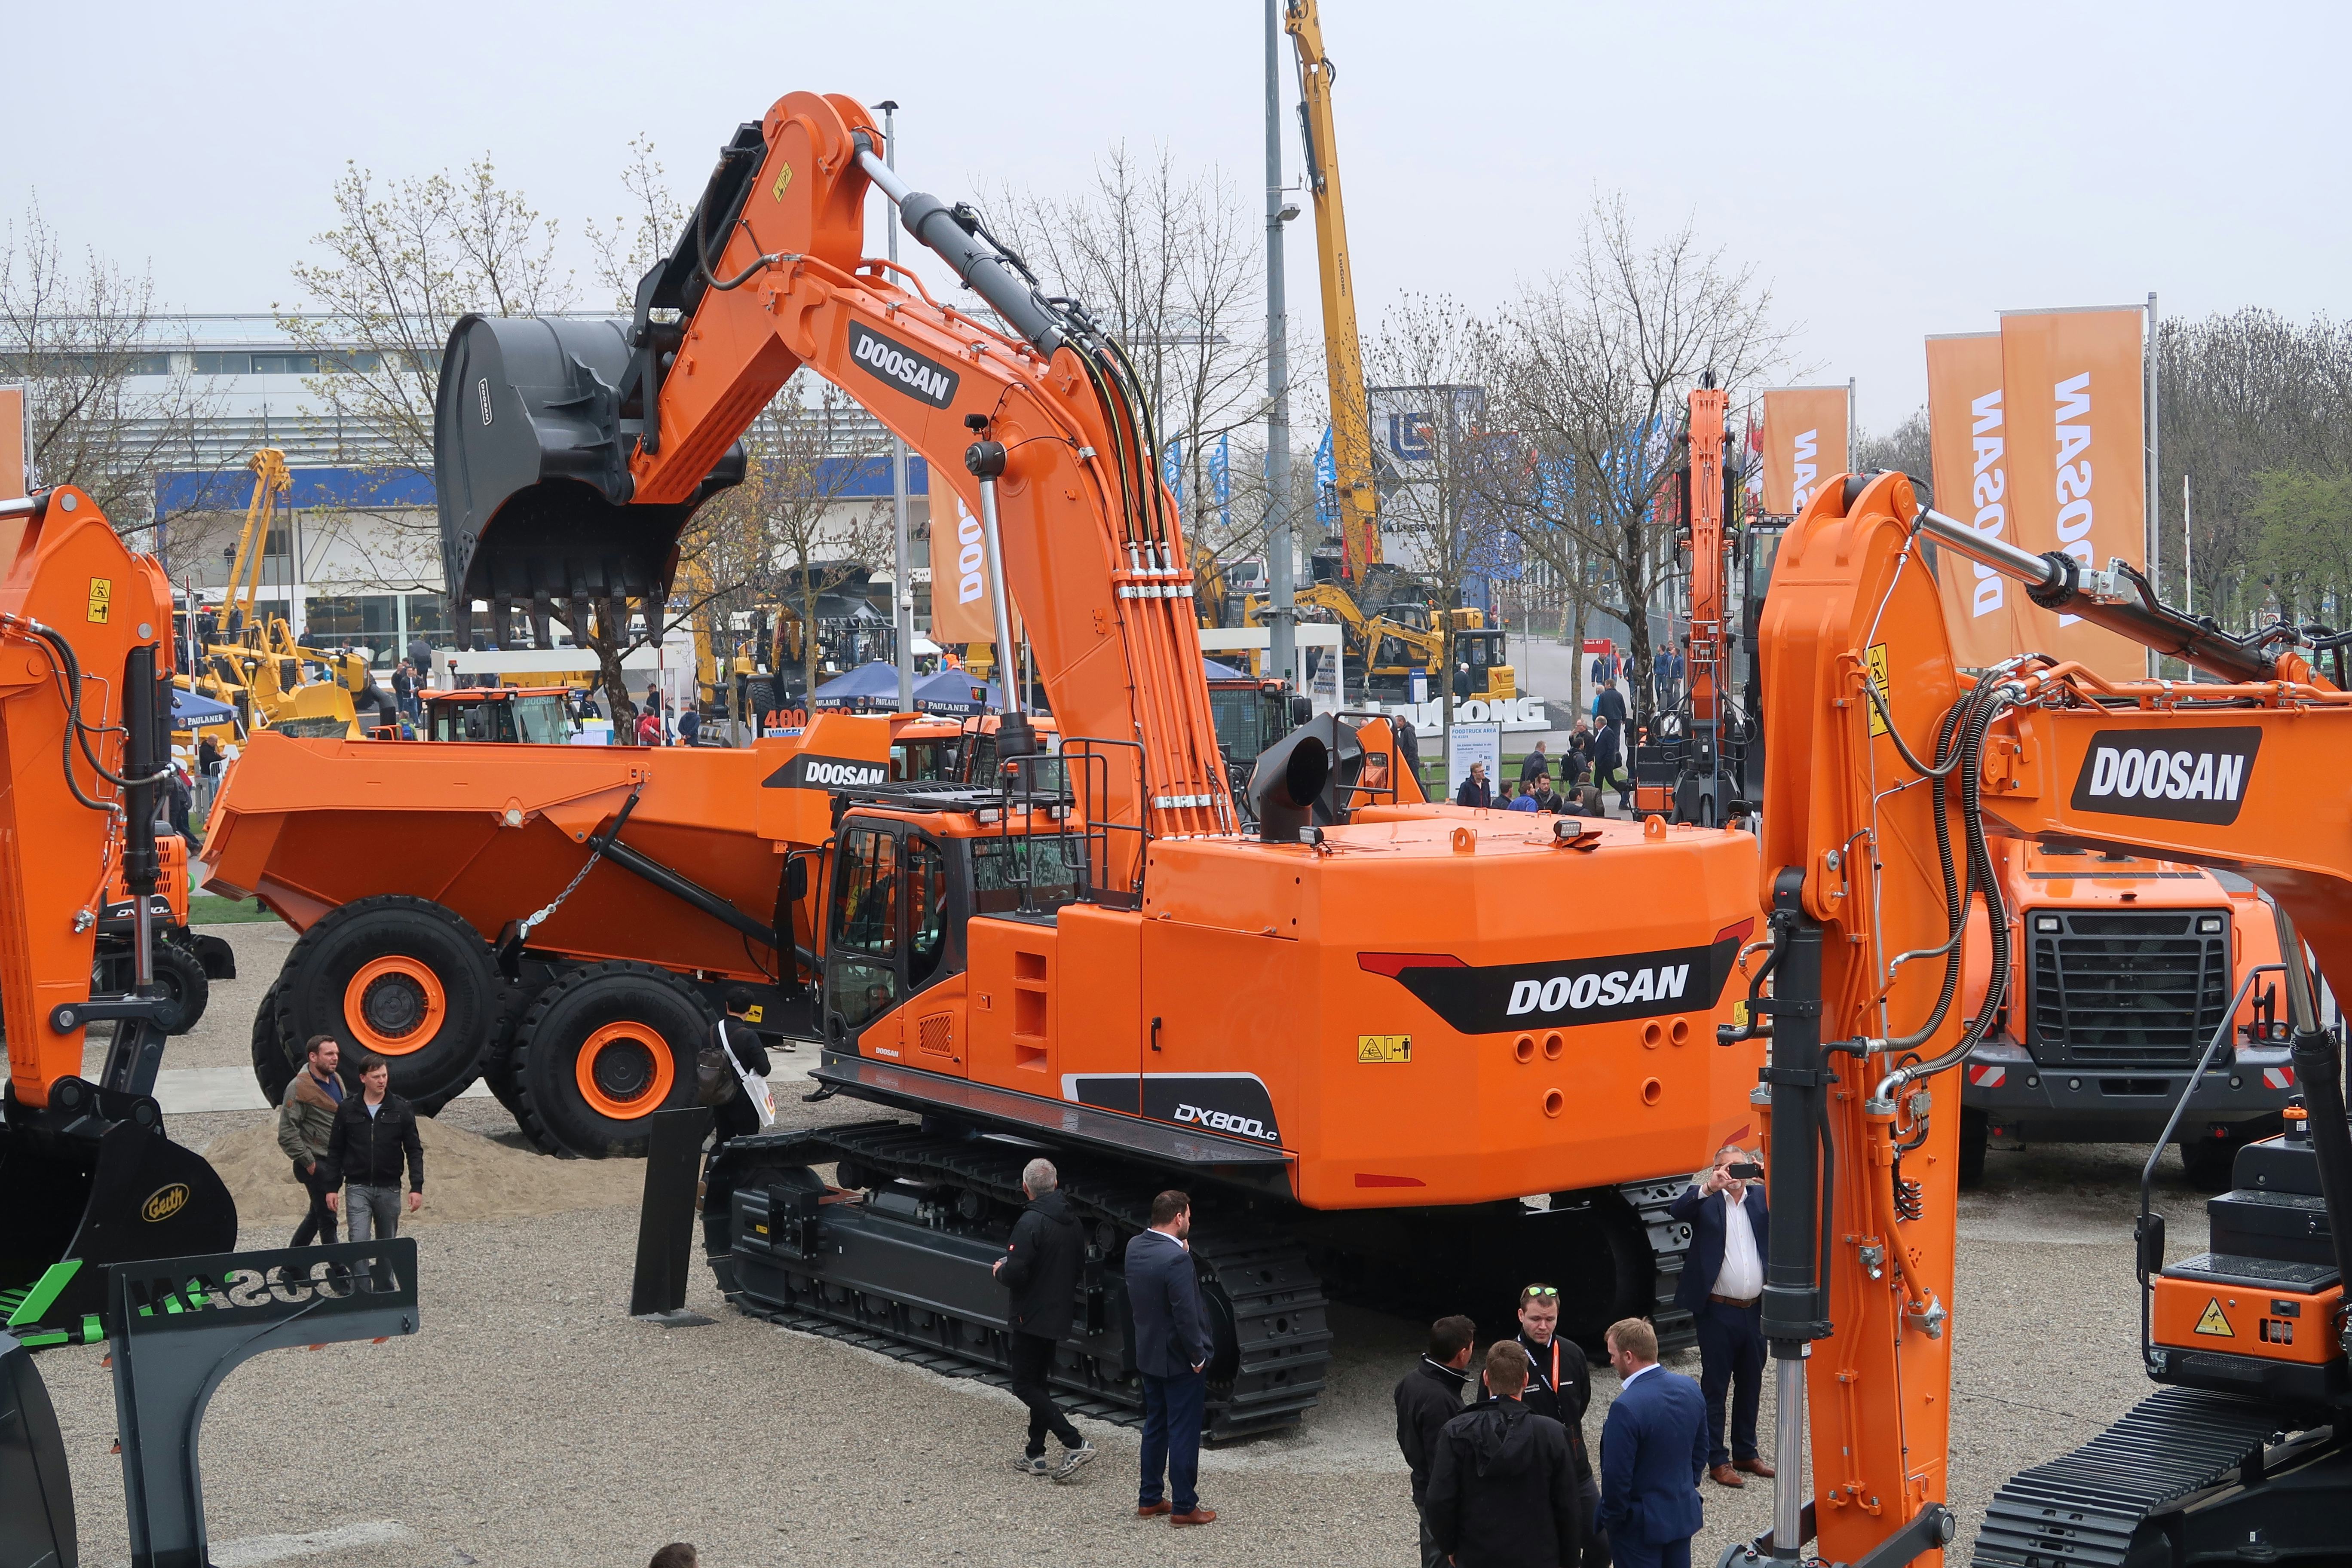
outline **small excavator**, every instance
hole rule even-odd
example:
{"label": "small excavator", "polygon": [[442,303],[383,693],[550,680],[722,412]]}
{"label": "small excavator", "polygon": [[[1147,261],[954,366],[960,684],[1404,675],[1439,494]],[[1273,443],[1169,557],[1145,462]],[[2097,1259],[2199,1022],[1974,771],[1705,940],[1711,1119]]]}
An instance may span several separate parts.
{"label": "small excavator", "polygon": [[[1770,950],[1750,979],[1747,1022],[1724,1027],[1726,1040],[1769,1034],[1771,1055],[1754,1096],[1768,1125],[1772,1209],[1761,1316],[1777,1377],[1773,1528],[1720,1561],[1882,1568],[1939,1558],[1958,1528],[1947,1500],[1957,1234],[1962,1068],[2008,999],[2013,931],[1999,857],[2003,841],[2153,857],[2233,870],[2265,890],[2276,909],[2277,962],[2302,1105],[2284,1132],[2238,1151],[2232,1189],[2211,1200],[2206,1249],[2173,1258],[2145,1171],[2136,1249],[2141,1360],[2156,1391],[2101,1436],[2000,1487],[1975,1541],[1975,1562],[2004,1568],[2134,1568],[2210,1563],[2342,1562],[2352,1550],[2352,1372],[2347,1372],[2344,1282],[2352,1268],[2352,1159],[2339,1034],[2320,1026],[2306,949],[2340,994],[2352,981],[2352,693],[2315,673],[2313,645],[2284,626],[2240,638],[2168,607],[2126,562],[2095,571],[2064,553],[2031,554],[1919,506],[1907,478],[1885,473],[1822,485],[1783,539],[1760,632],[1767,749],[1759,832]],[[2033,601],[2183,659],[2207,681],[2115,681],[2042,654],[2021,653],[1973,678],[1958,669],[1923,547],[1927,542],[2022,582]],[[2231,1067],[2231,1016],[2260,973],[2246,973],[2172,1113],[2177,1129],[2197,1081]]]}
{"label": "small excavator", "polygon": [[[163,866],[155,824],[156,792],[169,767],[172,590],[155,560],[131,552],[88,495],[60,486],[0,506],[0,1006],[5,1008],[9,1077],[0,1106],[0,1327],[29,1348],[94,1342],[106,1332],[102,1275],[107,1263],[226,1252],[237,1238],[235,1204],[209,1163],[168,1138],[152,1087],[180,1009],[154,966]],[[127,963],[98,965],[98,944],[117,870],[128,907]],[[110,1024],[114,1035],[95,1079],[84,1079],[85,1029],[92,1023]],[[119,992],[92,994],[93,969],[128,981]]]}

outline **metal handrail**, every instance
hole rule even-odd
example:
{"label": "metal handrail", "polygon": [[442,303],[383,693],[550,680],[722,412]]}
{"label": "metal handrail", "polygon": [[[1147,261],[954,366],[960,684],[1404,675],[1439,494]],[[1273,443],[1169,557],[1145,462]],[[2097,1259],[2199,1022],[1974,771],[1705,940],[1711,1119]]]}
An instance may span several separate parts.
{"label": "metal handrail", "polygon": [[2136,1268],[2141,1287],[2141,1333],[2144,1362],[2153,1348],[2150,1331],[2152,1288],[2143,1245],[2152,1210],[2152,1186],[2155,1169],[2186,1113],[2187,1106],[2218,1052],[2236,1031],[2236,1016],[2257,978],[2265,973],[2286,973],[2284,962],[2252,966],[2246,973],[2187,1083],[2143,1169],[2140,1184],[2140,1207],[2135,1231]]}

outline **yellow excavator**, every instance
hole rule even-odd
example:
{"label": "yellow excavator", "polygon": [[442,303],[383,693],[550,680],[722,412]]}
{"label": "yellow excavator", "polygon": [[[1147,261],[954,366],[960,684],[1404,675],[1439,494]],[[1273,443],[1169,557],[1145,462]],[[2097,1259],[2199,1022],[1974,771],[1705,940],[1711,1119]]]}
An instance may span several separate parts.
{"label": "yellow excavator", "polygon": [[[291,476],[281,449],[262,447],[248,461],[256,479],[224,595],[216,631],[206,640],[196,668],[175,679],[178,686],[232,706],[244,731],[267,728],[295,735],[363,738],[356,702],[367,699],[382,721],[390,710],[362,654],[307,648],[297,643],[284,617],[260,616],[257,604],[269,532],[279,498],[291,491]],[[325,666],[332,679],[315,682],[304,674],[306,662]]]}
{"label": "yellow excavator", "polygon": [[[1374,615],[1366,615],[1353,595],[1340,584],[1326,581],[1297,589],[1294,601],[1300,609],[1328,611],[1342,626],[1349,660],[1362,671],[1368,693],[1402,701],[1413,669],[1425,671],[1433,698],[1455,667],[1467,665],[1470,674],[1468,696],[1488,700],[1517,697],[1515,670],[1507,662],[1505,629],[1486,627],[1484,613],[1476,608],[1452,608],[1439,616],[1423,605],[1401,601]],[[1252,594],[1244,600],[1243,623],[1249,627],[1262,625],[1270,602],[1265,594]]]}

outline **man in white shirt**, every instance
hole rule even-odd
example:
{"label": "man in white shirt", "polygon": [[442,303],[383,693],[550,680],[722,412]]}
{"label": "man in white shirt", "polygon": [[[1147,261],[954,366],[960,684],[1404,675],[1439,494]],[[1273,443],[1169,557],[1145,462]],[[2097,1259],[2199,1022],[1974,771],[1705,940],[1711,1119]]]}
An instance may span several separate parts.
{"label": "man in white shirt", "polygon": [[[1720,1486],[1744,1488],[1743,1473],[1769,1479],[1775,1471],[1759,1454],[1756,1430],[1766,1349],[1760,1331],[1760,1303],[1769,1227],[1769,1210],[1754,1156],[1736,1145],[1727,1145],[1670,1206],[1670,1215],[1691,1225],[1691,1238],[1675,1300],[1693,1316],[1703,1359],[1701,1384],[1706,1404],[1709,1477]],[[1725,1443],[1726,1393],[1730,1394],[1729,1444]]]}

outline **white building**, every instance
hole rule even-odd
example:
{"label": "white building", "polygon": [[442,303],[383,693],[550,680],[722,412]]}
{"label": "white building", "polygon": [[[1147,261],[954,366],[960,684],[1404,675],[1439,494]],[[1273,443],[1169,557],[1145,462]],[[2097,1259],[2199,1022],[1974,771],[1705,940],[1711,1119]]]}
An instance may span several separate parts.
{"label": "white building", "polygon": [[[281,448],[294,478],[291,494],[281,499],[265,549],[258,599],[265,611],[284,616],[313,645],[361,644],[387,665],[415,635],[440,643],[449,631],[432,474],[404,463],[380,434],[341,417],[316,384],[345,365],[373,369],[357,351],[321,353],[288,331],[275,314],[160,316],[151,325],[155,351],[139,357],[126,389],[133,397],[189,377],[203,404],[184,459],[159,472],[155,499],[156,548],[175,583],[210,598],[225,586],[255,481],[247,462],[262,447]],[[928,627],[928,470],[921,458],[909,458],[910,512],[917,538],[915,582],[918,629]],[[888,504],[889,462],[867,458],[844,485],[838,509],[845,518]],[[885,560],[874,580],[887,587],[890,572]]]}

